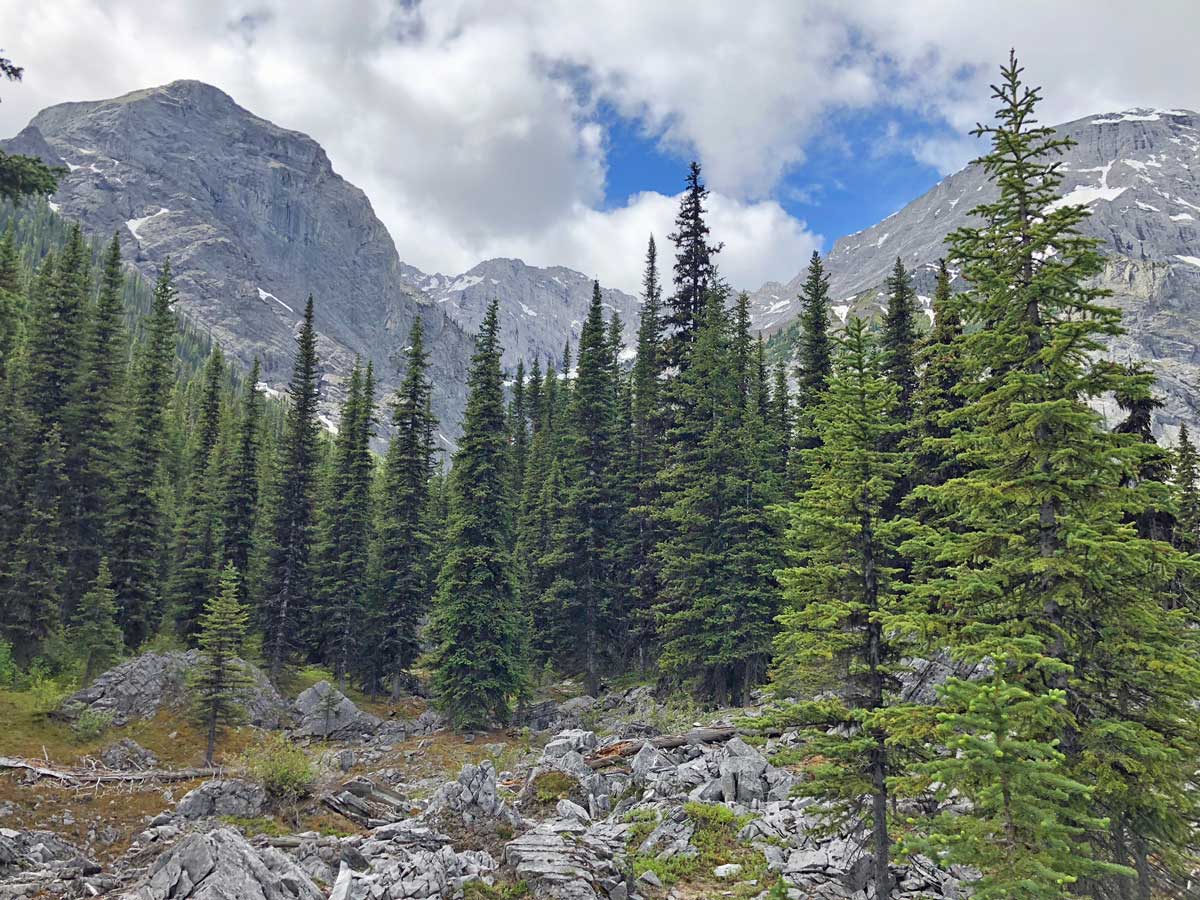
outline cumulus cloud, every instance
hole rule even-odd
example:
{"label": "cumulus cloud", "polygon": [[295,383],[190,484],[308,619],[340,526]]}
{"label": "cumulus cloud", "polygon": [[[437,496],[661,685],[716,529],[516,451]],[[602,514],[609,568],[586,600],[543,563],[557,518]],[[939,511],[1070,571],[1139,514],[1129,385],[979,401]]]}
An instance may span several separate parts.
{"label": "cumulus cloud", "polygon": [[260,116],[311,134],[325,146],[338,171],[366,190],[406,261],[430,271],[458,272],[489,255],[518,255],[535,264],[567,264],[633,290],[647,232],[666,238],[675,200],[657,193],[606,197],[606,140],[599,109],[613,109],[678,158],[699,157],[713,189],[713,229],[728,246],[721,263],[732,283],[749,286],[795,274],[819,239],[775,201],[795,197],[789,177],[802,172],[806,148],[841,111],[901,109],[929,126],[928,132],[895,145],[947,172],[966,162],[974,148],[960,136],[992,110],[986,86],[1011,45],[1019,49],[1031,79],[1047,88],[1042,119],[1052,122],[1135,105],[1200,107],[1200,62],[1193,51],[1200,29],[1193,0],[1150,0],[1131,13],[1113,0],[1075,0],[1014,6],[1010,0],[859,0],[747,0],[729,3],[546,0],[397,2],[393,0],[212,0],[177,4],[155,0],[58,0],[50,5],[0,0],[6,53],[28,69],[25,84],[4,86],[0,133],[13,134],[41,107],[66,100],[96,99],[184,77],[211,81]]}

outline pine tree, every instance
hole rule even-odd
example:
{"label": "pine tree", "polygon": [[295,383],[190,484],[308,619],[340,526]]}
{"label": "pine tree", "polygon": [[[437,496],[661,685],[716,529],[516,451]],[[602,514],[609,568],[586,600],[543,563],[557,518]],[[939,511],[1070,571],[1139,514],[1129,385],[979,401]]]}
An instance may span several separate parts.
{"label": "pine tree", "polygon": [[345,689],[347,676],[361,647],[362,629],[367,612],[367,577],[371,530],[371,487],[373,479],[373,464],[369,444],[373,432],[374,376],[371,364],[364,372],[357,363],[351,376],[347,398],[342,408],[339,429],[334,448],[331,471],[326,482],[315,550],[314,594],[316,609],[313,644],[321,650],[322,657],[331,667],[341,687]]}
{"label": "pine tree", "polygon": [[222,540],[220,532],[221,512],[217,505],[220,496],[213,487],[220,482],[222,464],[215,452],[220,431],[221,395],[225,371],[223,355],[218,347],[210,353],[203,375],[203,387],[195,430],[188,453],[187,481],[175,536],[172,568],[166,591],[166,598],[174,613],[177,631],[188,640],[196,636],[204,605],[216,590],[222,562],[221,558]]}
{"label": "pine tree", "polygon": [[477,727],[492,719],[507,721],[511,699],[524,688],[524,618],[518,609],[511,546],[510,462],[506,440],[497,302],[491,302],[475,344],[468,380],[468,398],[462,434],[452,469],[446,559],[439,576],[430,628],[434,646],[431,652],[432,685],[437,702],[458,728]]}
{"label": "pine tree", "polygon": [[172,309],[175,293],[168,259],[155,286],[152,309],[143,323],[145,337],[135,358],[124,458],[110,520],[112,539],[110,564],[117,596],[119,620],[128,646],[137,647],[154,631],[160,614],[159,597],[160,556],[164,542],[158,485],[159,470],[164,450],[164,411],[172,377],[177,323]]}
{"label": "pine tree", "polygon": [[38,445],[36,462],[32,472],[22,486],[23,495],[19,504],[19,527],[6,564],[6,575],[0,600],[0,634],[13,645],[19,660],[27,661],[34,656],[41,643],[59,626],[65,583],[65,564],[67,556],[67,536],[62,514],[62,502],[68,491],[65,470],[65,450],[58,428],[55,424]]}
{"label": "pine tree", "polygon": [[244,702],[251,680],[240,659],[249,615],[239,600],[238,574],[231,563],[221,573],[219,593],[208,600],[200,620],[199,645],[202,652],[200,662],[190,677],[194,712],[206,730],[205,764],[212,766],[219,730],[223,727],[240,723],[245,717]]}
{"label": "pine tree", "polygon": [[82,345],[82,362],[77,383],[72,388],[71,404],[67,416],[74,439],[67,461],[68,477],[74,485],[70,515],[71,545],[67,577],[67,605],[70,609],[95,578],[101,556],[108,553],[109,532],[107,516],[114,499],[121,458],[121,433],[128,341],[124,323],[123,293],[125,280],[118,235],[114,234],[106,252],[99,294],[88,315]]}
{"label": "pine tree", "polygon": [[513,478],[512,497],[519,498],[523,483],[528,454],[529,435],[525,369],[523,360],[519,360],[513,382],[512,399],[509,408],[508,425],[512,450],[512,472]]}
{"label": "pine tree", "polygon": [[117,623],[117,604],[116,593],[113,589],[107,558],[102,558],[98,564],[97,575],[91,589],[83,596],[71,623],[69,635],[73,648],[84,664],[83,686],[87,686],[102,672],[120,658],[123,648],[123,634]]}
{"label": "pine tree", "polygon": [[432,589],[429,569],[423,564],[433,551],[428,509],[434,454],[433,436],[435,421],[430,409],[431,384],[428,379],[428,355],[425,349],[421,319],[416,318],[409,338],[404,379],[397,393],[392,412],[393,435],[384,466],[377,539],[372,564],[372,632],[376,639],[372,654],[379,676],[390,679],[393,695],[397,696],[420,652],[418,625],[429,605]]}
{"label": "pine tree", "polygon": [[[996,680],[1020,689],[1039,715],[1014,725],[1025,754],[1053,766],[1052,776],[1085,784],[1108,824],[1087,821],[1088,810],[1076,792],[1052,794],[1059,821],[1083,822],[1069,858],[1056,861],[1070,876],[1091,879],[1084,889],[1098,894],[1125,890],[1105,862],[1134,865],[1143,891],[1149,891],[1148,859],[1153,855],[1174,867],[1187,840],[1195,799],[1188,790],[1198,715],[1190,702],[1200,691],[1195,632],[1186,614],[1164,603],[1183,561],[1167,544],[1140,536],[1131,518],[1158,502],[1159,486],[1132,483],[1147,446],[1129,435],[1105,431],[1090,401],[1108,394],[1138,396],[1148,380],[1100,359],[1104,339],[1120,333],[1120,311],[1104,303],[1105,292],[1093,282],[1102,265],[1093,241],[1077,233],[1086,208],[1056,203],[1062,178],[1055,160],[1068,141],[1032,119],[1040,92],[1022,85],[1017,62],[1010,58],[996,91],[999,125],[979,129],[993,141],[981,164],[1000,189],[997,199],[975,210],[982,224],[952,235],[952,259],[964,265],[967,379],[963,426],[953,435],[954,450],[970,459],[971,470],[940,485],[919,488],[916,493],[954,526],[935,526],[914,546],[936,570],[917,585],[916,598],[943,617],[953,655],[968,663],[992,660]],[[970,728],[970,702],[985,703],[986,682],[965,682],[947,689],[956,706],[946,711]],[[947,789],[1001,791],[998,775],[975,765],[956,770]],[[963,834],[974,834],[974,822],[962,825]]]}
{"label": "pine tree", "polygon": [[1184,423],[1180,428],[1174,463],[1173,480],[1176,494],[1177,524],[1175,531],[1175,540],[1178,547],[1188,553],[1200,552],[1200,468],[1195,445],[1192,441],[1187,427]]}
{"label": "pine tree", "polygon": [[[815,411],[822,401],[831,369],[832,341],[829,332],[830,303],[829,294],[829,280],[818,252],[814,251],[810,260],[805,281],[800,293],[801,309],[799,320],[801,332],[797,356],[797,388],[794,405],[795,434],[793,445],[797,452],[813,448],[819,444],[819,438],[813,417]],[[801,457],[797,456],[794,467],[797,472],[802,470]]]}
{"label": "pine tree", "polygon": [[707,294],[715,279],[716,272],[713,257],[720,252],[722,245],[712,243],[709,238],[710,230],[705,220],[705,203],[709,192],[701,180],[701,169],[698,162],[692,160],[675,222],[675,231],[668,237],[676,246],[674,270],[674,293],[669,301],[664,323],[667,332],[666,359],[668,365],[679,367],[686,365],[686,358],[702,324]]}
{"label": "pine tree", "polygon": [[19,258],[16,247],[14,227],[10,221],[0,242],[0,386],[7,382],[12,364],[12,358],[18,346],[24,342]]}
{"label": "pine tree", "polygon": [[249,596],[247,583],[253,551],[254,531],[259,509],[259,481],[260,433],[262,414],[262,398],[257,386],[260,375],[260,366],[256,357],[244,386],[237,427],[221,489],[222,520],[221,525],[222,547],[221,558],[234,566],[237,572],[240,596],[244,602]]}
{"label": "pine tree", "polygon": [[895,418],[899,421],[907,424],[913,416],[913,396],[917,389],[916,352],[918,334],[916,319],[918,312],[916,295],[911,283],[911,278],[898,256],[887,282],[888,306],[884,315],[882,343],[886,374],[898,390]]}
{"label": "pine tree", "polygon": [[272,680],[277,681],[291,652],[296,647],[307,621],[311,584],[310,558],[314,524],[317,469],[319,458],[319,426],[317,420],[318,384],[316,341],[313,300],[309,297],[298,339],[298,345],[289,392],[290,405],[277,468],[276,503],[268,553],[265,593],[263,600],[264,653]]}
{"label": "pine tree", "polygon": [[863,797],[870,798],[870,811],[862,814],[869,831],[875,897],[890,897],[889,807],[895,780],[906,774],[903,746],[898,743],[896,723],[921,715],[898,695],[905,658],[913,654],[904,628],[908,597],[899,589],[893,564],[899,540],[896,522],[888,517],[887,505],[906,462],[893,447],[897,390],[883,378],[879,352],[867,336],[865,322],[854,317],[839,345],[834,369],[814,421],[823,439],[818,447],[803,451],[806,493],[788,507],[787,546],[792,565],[781,573],[786,608],[779,618],[782,630],[776,639],[773,677],[779,696],[795,696],[800,689],[823,698],[786,706],[774,715],[777,722],[803,726],[804,756],[815,761],[801,790],[822,800],[838,824],[858,817]]}
{"label": "pine tree", "polygon": [[526,392],[526,405],[527,417],[529,422],[531,439],[539,427],[543,413],[542,380],[541,364],[539,356],[535,355],[527,383]]}

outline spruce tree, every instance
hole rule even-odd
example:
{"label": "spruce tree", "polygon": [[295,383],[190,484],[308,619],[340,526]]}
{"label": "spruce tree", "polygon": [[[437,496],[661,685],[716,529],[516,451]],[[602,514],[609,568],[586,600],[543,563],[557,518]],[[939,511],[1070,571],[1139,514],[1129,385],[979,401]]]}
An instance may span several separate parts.
{"label": "spruce tree", "polygon": [[888,517],[888,503],[906,462],[894,448],[896,389],[883,377],[879,351],[868,337],[864,321],[853,318],[838,346],[834,370],[813,419],[823,439],[818,447],[803,451],[805,494],[788,507],[787,549],[792,565],[780,572],[786,608],[779,618],[782,629],[775,641],[774,678],[779,696],[816,695],[822,699],[786,705],[775,714],[775,722],[803,726],[803,756],[814,761],[801,791],[822,801],[836,823],[857,819],[864,796],[871,806],[861,817],[870,834],[874,897],[891,897],[889,810],[895,782],[906,774],[905,749],[896,732],[897,724],[920,714],[900,697],[900,677],[914,646],[905,629],[908,600],[897,581],[898,569],[892,564],[899,542],[897,523]]}
{"label": "spruce tree", "polygon": [[15,232],[11,220],[0,242],[0,386],[7,381],[15,351],[24,340],[19,259],[15,241]]}
{"label": "spruce tree", "polygon": [[[998,197],[975,210],[982,223],[952,235],[952,259],[964,265],[967,379],[963,426],[953,436],[955,450],[970,459],[970,472],[916,492],[954,526],[936,525],[913,547],[937,568],[917,585],[916,598],[942,619],[953,655],[968,664],[991,660],[993,682],[954,682],[946,689],[952,714],[969,730],[972,703],[981,708],[990,684],[1018,688],[1038,714],[1008,727],[1026,755],[1054,767],[1048,776],[1080,782],[1091,789],[1091,803],[1108,821],[1089,821],[1089,807],[1076,791],[1052,794],[1057,821],[1082,822],[1069,859],[1059,859],[1062,873],[1085,881],[1084,892],[1115,893],[1125,890],[1110,864],[1133,865],[1142,891],[1149,891],[1149,857],[1177,866],[1193,820],[1195,799],[1189,789],[1198,715],[1191,702],[1200,690],[1200,668],[1189,616],[1163,602],[1184,560],[1168,545],[1139,535],[1132,518],[1158,501],[1159,485],[1132,482],[1148,447],[1131,435],[1106,431],[1090,402],[1108,394],[1136,396],[1145,392],[1147,379],[1100,359],[1104,340],[1120,333],[1120,314],[1093,280],[1103,267],[1092,240],[1077,233],[1086,208],[1056,203],[1062,181],[1057,160],[1068,140],[1033,120],[1040,93],[1021,84],[1020,67],[1011,58],[996,89],[999,123],[979,130],[993,141],[981,163],[998,188]],[[945,772],[947,789],[1001,791],[1000,776],[979,764]],[[985,806],[964,816],[991,816]],[[973,835],[974,823],[963,823],[962,834]],[[1054,882],[1035,885],[1050,893]]]}
{"label": "spruce tree", "polygon": [[[813,413],[822,401],[831,369],[832,341],[829,332],[830,300],[829,295],[829,280],[818,252],[814,251],[811,257],[805,280],[800,292],[801,308],[799,319],[801,332],[797,354],[797,386],[793,411],[795,433],[793,445],[796,452],[811,449],[820,444]],[[802,471],[801,457],[797,456],[794,467],[797,472]]]}
{"label": "spruce tree", "polygon": [[1176,546],[1188,553],[1200,552],[1200,466],[1195,445],[1192,441],[1187,427],[1184,423],[1180,428],[1174,462],[1173,481],[1175,489],[1177,513],[1175,535]]}
{"label": "spruce tree", "polygon": [[722,293],[710,292],[704,320],[686,368],[673,385],[678,409],[668,436],[672,451],[660,475],[660,496],[655,513],[664,533],[654,552],[662,581],[656,612],[661,654],[659,668],[668,679],[692,684],[701,698],[717,704],[746,702],[751,689],[765,674],[777,602],[774,578],[776,540],[765,510],[757,417],[742,414],[729,324]]}
{"label": "spruce tree", "polygon": [[37,445],[37,456],[33,470],[22,484],[23,495],[19,504],[19,528],[7,555],[6,575],[0,600],[0,632],[14,647],[19,661],[26,662],[34,656],[44,640],[56,629],[60,621],[65,583],[67,551],[67,533],[62,513],[63,498],[67,495],[64,445],[56,424]]}
{"label": "spruce tree", "polygon": [[675,230],[668,238],[675,244],[674,293],[669,299],[664,324],[667,335],[666,360],[669,366],[684,367],[689,349],[695,341],[703,320],[707,293],[715,281],[716,272],[714,258],[723,246],[710,240],[710,230],[705,220],[705,202],[709,193],[701,179],[701,168],[698,162],[692,160],[675,222]]}
{"label": "spruce tree", "polygon": [[602,639],[611,633],[615,543],[618,523],[617,494],[618,472],[615,459],[616,392],[611,345],[606,336],[600,287],[595,281],[591,303],[579,340],[577,370],[566,428],[563,459],[565,492],[561,513],[564,519],[558,529],[560,563],[558,575],[550,589],[565,621],[574,625],[566,647],[567,657],[582,666],[588,693],[597,694],[603,660],[599,656]]}
{"label": "spruce tree", "polygon": [[205,366],[198,415],[187,456],[187,485],[184,491],[175,538],[171,573],[166,590],[167,602],[174,612],[176,627],[180,635],[190,640],[196,636],[204,606],[216,590],[222,564],[221,551],[219,492],[214,489],[220,481],[222,466],[216,452],[220,428],[221,398],[225,371],[223,353],[214,347]]}
{"label": "spruce tree", "polygon": [[154,632],[160,615],[159,594],[160,558],[164,541],[158,482],[164,447],[164,411],[172,380],[177,322],[172,307],[175,295],[168,259],[155,286],[151,311],[143,322],[144,338],[135,358],[124,458],[110,520],[112,538],[110,563],[118,605],[118,615],[128,647],[137,647]]}
{"label": "spruce tree", "polygon": [[322,657],[331,667],[342,689],[362,647],[364,622],[367,614],[367,575],[372,523],[371,496],[373,465],[369,444],[373,431],[374,377],[371,364],[363,371],[357,362],[351,376],[347,398],[342,408],[329,478],[326,482],[315,550],[314,596],[316,609],[313,625],[317,633],[312,643],[320,648]]}
{"label": "spruce tree", "polygon": [[107,558],[102,558],[98,564],[97,575],[91,588],[81,599],[70,626],[69,635],[74,651],[84,663],[83,686],[88,686],[95,678],[120,658],[123,648],[123,634],[117,623],[117,604],[116,593],[113,589]]}
{"label": "spruce tree", "polygon": [[232,564],[237,572],[240,595],[244,602],[249,596],[247,584],[252,556],[255,527],[259,505],[260,433],[263,401],[258,386],[260,367],[257,357],[244,384],[236,430],[221,488],[221,511],[222,559]]}
{"label": "spruce tree", "polygon": [[909,423],[913,414],[913,396],[917,388],[916,352],[918,335],[916,318],[918,314],[916,295],[911,283],[911,277],[898,256],[887,282],[888,305],[883,318],[882,342],[886,374],[898,391],[895,418],[902,423]]}
{"label": "spruce tree", "polygon": [[631,384],[631,445],[628,452],[629,464],[630,497],[623,527],[632,542],[632,552],[627,564],[632,585],[632,607],[626,629],[632,646],[637,648],[640,666],[646,665],[645,654],[655,629],[653,611],[657,593],[657,564],[653,558],[657,535],[653,512],[657,497],[657,482],[663,459],[663,434],[662,379],[664,370],[663,325],[660,314],[662,297],[655,242],[652,235],[648,242],[642,288],[642,300]]}
{"label": "spruce tree", "polygon": [[118,235],[114,234],[105,255],[103,273],[98,298],[89,311],[82,343],[82,360],[77,383],[73,386],[70,410],[67,415],[74,438],[67,462],[68,476],[74,484],[70,511],[71,543],[67,577],[67,604],[69,609],[95,579],[100,557],[108,552],[109,530],[107,516],[114,501],[121,458],[121,434],[128,340],[124,323],[123,295],[125,280]]}
{"label": "spruce tree", "polygon": [[526,389],[526,409],[530,432],[530,440],[539,427],[543,411],[542,386],[542,376],[541,365],[539,356],[535,355],[530,371]]}
{"label": "spruce tree", "polygon": [[190,685],[194,712],[206,731],[205,765],[212,765],[220,728],[244,721],[246,696],[252,680],[240,658],[248,620],[248,611],[240,604],[237,570],[229,563],[220,576],[218,593],[208,600],[199,623],[200,663],[192,673]]}
{"label": "spruce tree", "polygon": [[393,696],[398,696],[420,652],[419,623],[428,608],[432,591],[431,573],[424,563],[432,551],[428,506],[434,455],[433,433],[436,421],[430,411],[431,385],[428,378],[428,354],[425,349],[421,319],[416,318],[409,338],[404,379],[396,395],[392,415],[393,435],[385,462],[379,507],[378,532],[372,563],[372,631],[375,643],[371,654],[380,677],[390,680]]}
{"label": "spruce tree", "polygon": [[311,588],[310,558],[313,535],[317,470],[319,458],[319,425],[317,421],[318,379],[313,300],[309,297],[298,339],[298,346],[288,393],[290,402],[276,473],[275,506],[268,553],[265,592],[263,603],[264,654],[272,680],[277,681],[290,654],[296,647],[307,623]]}
{"label": "spruce tree", "polygon": [[524,360],[519,360],[513,382],[512,397],[509,407],[508,425],[512,450],[512,470],[513,480],[512,497],[519,498],[523,483],[528,454],[529,437]]}
{"label": "spruce tree", "polygon": [[520,693],[525,682],[524,653],[524,618],[518,609],[511,546],[510,460],[507,446],[499,338],[498,304],[491,302],[476,340],[468,380],[468,397],[462,435],[451,473],[446,559],[439,575],[430,627],[433,644],[430,661],[435,699],[457,727],[468,728],[508,719],[511,699]]}

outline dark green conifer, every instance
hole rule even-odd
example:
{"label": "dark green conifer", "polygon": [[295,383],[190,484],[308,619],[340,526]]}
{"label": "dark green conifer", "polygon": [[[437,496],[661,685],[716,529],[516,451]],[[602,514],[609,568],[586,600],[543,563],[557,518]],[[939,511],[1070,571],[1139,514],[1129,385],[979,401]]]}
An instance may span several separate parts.
{"label": "dark green conifer", "polygon": [[715,283],[716,272],[714,258],[723,246],[710,240],[710,230],[705,220],[705,202],[709,193],[701,179],[701,168],[698,162],[692,160],[675,223],[675,231],[668,237],[675,245],[674,292],[668,301],[664,323],[666,334],[666,363],[679,368],[686,365],[686,358],[702,324],[708,291]]}
{"label": "dark green conifer", "polygon": [[220,728],[244,722],[246,695],[253,681],[240,658],[248,620],[248,611],[240,604],[237,570],[229,563],[220,576],[218,593],[208,600],[200,620],[199,641],[201,660],[191,676],[190,685],[193,697],[193,708],[206,733],[205,765],[212,765]]}
{"label": "dark green conifer", "polygon": [[518,608],[511,545],[510,459],[507,446],[497,302],[491,302],[477,339],[468,380],[468,398],[462,435],[452,468],[446,558],[440,573],[430,626],[433,648],[431,652],[432,686],[437,702],[458,728],[469,728],[509,719],[511,700],[522,691],[525,681],[525,620]]}
{"label": "dark green conifer", "polygon": [[91,588],[82,598],[70,625],[69,634],[73,649],[84,664],[83,686],[89,686],[93,680],[121,657],[123,646],[123,634],[117,622],[117,605],[116,594],[112,587],[111,576],[106,558],[100,558],[96,579]]}

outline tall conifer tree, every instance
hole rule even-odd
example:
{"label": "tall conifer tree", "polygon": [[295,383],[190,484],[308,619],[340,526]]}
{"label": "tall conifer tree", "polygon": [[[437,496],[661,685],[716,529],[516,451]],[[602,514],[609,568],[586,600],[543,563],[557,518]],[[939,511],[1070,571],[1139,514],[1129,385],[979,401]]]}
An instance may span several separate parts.
{"label": "tall conifer tree", "polygon": [[675,223],[675,230],[668,238],[675,244],[674,291],[669,301],[664,323],[667,334],[666,357],[669,366],[683,367],[690,347],[694,343],[703,320],[707,293],[715,283],[716,271],[714,257],[723,246],[710,240],[710,230],[705,220],[705,203],[709,193],[701,179],[701,169],[698,162],[692,160]]}

